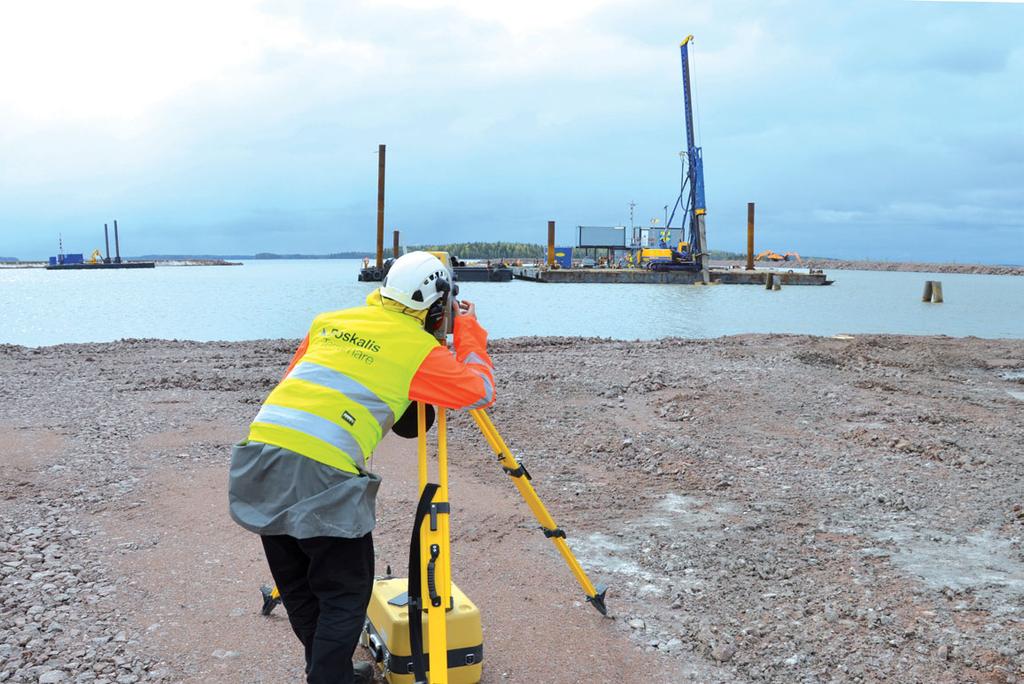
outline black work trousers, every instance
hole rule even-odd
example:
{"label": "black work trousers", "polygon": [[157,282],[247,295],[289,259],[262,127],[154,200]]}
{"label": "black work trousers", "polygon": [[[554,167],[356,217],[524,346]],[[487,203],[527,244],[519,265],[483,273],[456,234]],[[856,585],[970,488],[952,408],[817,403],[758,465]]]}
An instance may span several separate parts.
{"label": "black work trousers", "polygon": [[308,684],[350,684],[353,680],[352,657],[362,629],[372,590],[374,575],[374,553],[371,533],[357,539],[326,537],[299,539],[285,535],[261,536],[272,575],[276,583],[293,630],[304,646]]}

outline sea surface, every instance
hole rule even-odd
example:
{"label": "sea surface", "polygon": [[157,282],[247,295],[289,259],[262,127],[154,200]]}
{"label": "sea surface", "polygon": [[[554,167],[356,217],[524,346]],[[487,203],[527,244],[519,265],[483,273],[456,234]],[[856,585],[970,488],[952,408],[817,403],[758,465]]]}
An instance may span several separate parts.
{"label": "sea surface", "polygon": [[[875,333],[1024,338],[1024,276],[1007,276],[856,271],[831,271],[832,287],[788,286],[774,293],[757,286],[628,285],[614,284],[463,283],[461,297],[476,302],[480,319],[493,338],[523,336],[592,336],[625,339],[650,339],[668,336],[711,337],[741,333],[802,333],[820,335]],[[133,338],[208,340],[240,340],[264,338],[300,338],[316,313],[360,304],[377,285],[357,282],[359,260],[271,260],[246,262],[243,266],[158,267],[152,270],[60,271],[0,268],[0,343],[36,346]],[[920,301],[925,279],[942,280],[945,304],[925,304]]]}

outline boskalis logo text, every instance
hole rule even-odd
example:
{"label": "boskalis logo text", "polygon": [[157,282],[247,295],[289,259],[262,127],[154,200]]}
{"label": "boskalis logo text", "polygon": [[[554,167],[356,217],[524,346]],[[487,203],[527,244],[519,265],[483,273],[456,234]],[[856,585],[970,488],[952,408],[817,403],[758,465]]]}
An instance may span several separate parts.
{"label": "boskalis logo text", "polygon": [[348,343],[365,350],[378,353],[381,349],[381,345],[371,338],[362,337],[355,333],[346,331],[333,327],[331,328],[323,327],[321,331],[320,336],[324,338],[332,338],[342,342]]}

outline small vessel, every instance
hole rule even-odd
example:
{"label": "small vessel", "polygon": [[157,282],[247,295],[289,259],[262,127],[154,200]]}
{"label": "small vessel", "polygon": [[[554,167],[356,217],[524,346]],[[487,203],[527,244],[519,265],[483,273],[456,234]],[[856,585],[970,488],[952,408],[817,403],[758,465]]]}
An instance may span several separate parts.
{"label": "small vessel", "polygon": [[155,261],[126,261],[120,256],[118,227],[116,219],[114,223],[115,241],[115,257],[111,259],[109,251],[109,234],[107,224],[104,224],[106,251],[106,257],[103,257],[99,249],[94,250],[89,259],[85,259],[84,253],[64,253],[63,248],[62,236],[59,236],[59,248],[57,256],[50,256],[45,270],[87,270],[155,268]]}

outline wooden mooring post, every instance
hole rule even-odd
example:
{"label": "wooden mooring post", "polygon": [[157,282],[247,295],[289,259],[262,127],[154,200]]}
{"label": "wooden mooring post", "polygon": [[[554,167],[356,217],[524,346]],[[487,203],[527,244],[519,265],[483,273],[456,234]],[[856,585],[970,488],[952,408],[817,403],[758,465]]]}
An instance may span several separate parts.
{"label": "wooden mooring post", "polygon": [[377,211],[376,248],[376,260],[375,265],[378,270],[382,269],[383,265],[384,235],[385,180],[386,154],[386,145],[379,143],[378,150],[378,188]]}
{"label": "wooden mooring post", "polygon": [[747,215],[747,251],[746,270],[754,270],[754,224],[755,204],[750,201],[747,206],[748,210]]}
{"label": "wooden mooring post", "polygon": [[943,298],[942,285],[941,281],[933,281],[929,280],[925,282],[924,291],[922,297],[922,301],[926,303],[943,303]]}
{"label": "wooden mooring post", "polygon": [[547,224],[548,229],[547,238],[547,248],[546,263],[548,268],[553,268],[555,261],[555,221],[548,221]]}

